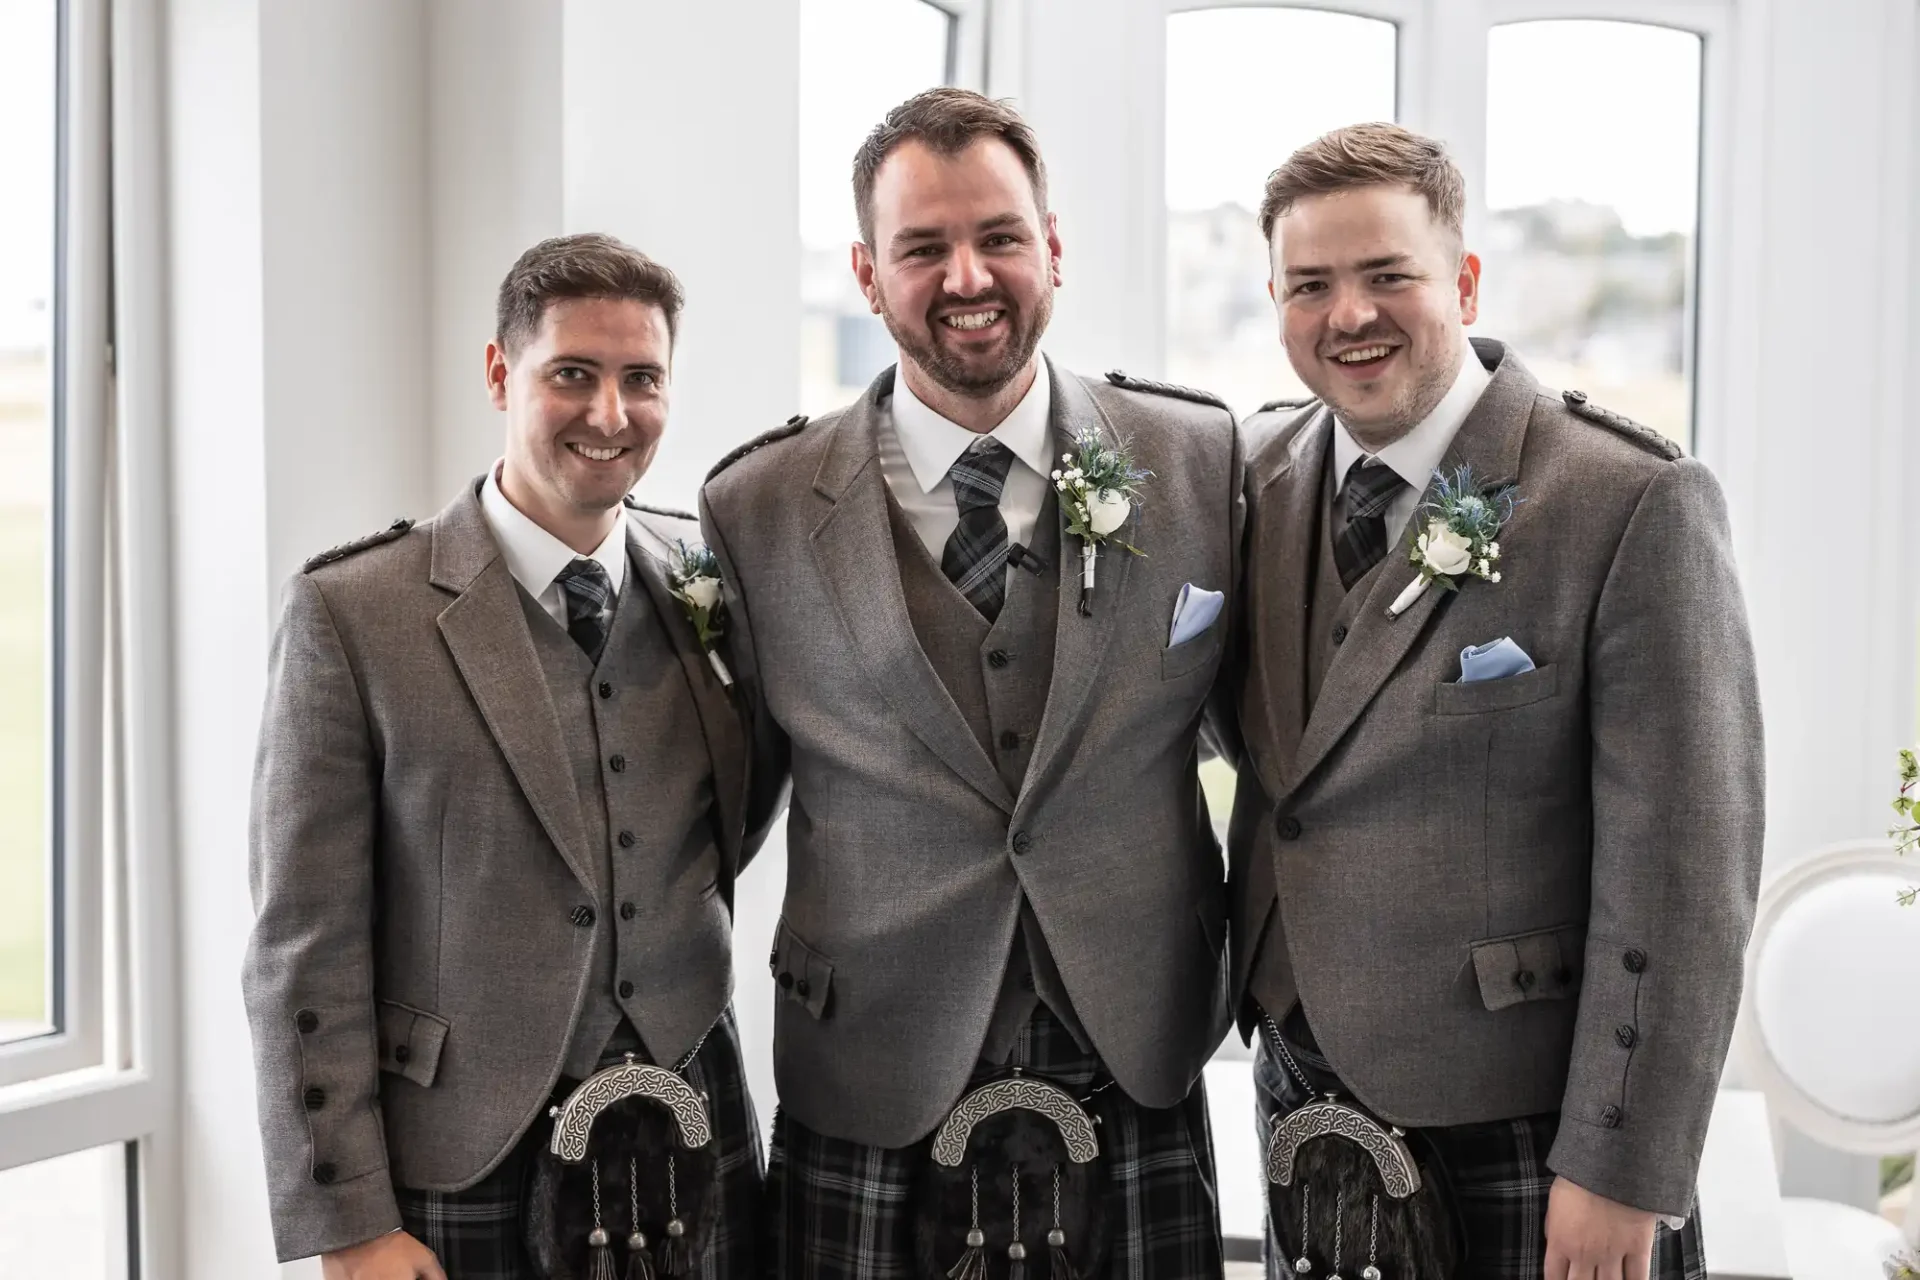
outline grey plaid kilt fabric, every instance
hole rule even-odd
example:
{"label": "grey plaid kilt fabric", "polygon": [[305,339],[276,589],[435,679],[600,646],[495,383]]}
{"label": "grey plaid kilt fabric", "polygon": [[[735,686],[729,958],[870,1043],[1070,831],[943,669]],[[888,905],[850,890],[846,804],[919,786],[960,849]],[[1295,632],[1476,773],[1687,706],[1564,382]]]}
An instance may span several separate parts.
{"label": "grey plaid kilt fabric", "polygon": [[[1545,1219],[1553,1176],[1545,1164],[1559,1126],[1557,1113],[1487,1123],[1423,1130],[1443,1161],[1466,1237],[1467,1257],[1455,1280],[1540,1280],[1545,1273]],[[1275,1057],[1264,1034],[1258,1038],[1254,1068],[1256,1116],[1262,1151],[1274,1118],[1298,1108],[1309,1098]],[[1649,1280],[1705,1280],[1707,1274],[1697,1211],[1679,1233],[1657,1225]],[[1290,1260],[1298,1255],[1298,1241],[1276,1242],[1270,1213],[1263,1247],[1267,1280],[1296,1280]],[[1365,1265],[1364,1242],[1349,1241],[1338,1272],[1349,1276]],[[1312,1075],[1323,1069],[1325,1060],[1299,1049],[1289,1034],[1288,1048]],[[1327,1261],[1315,1255],[1315,1275],[1327,1275]],[[1423,1280],[1389,1272],[1386,1280]]]}
{"label": "grey plaid kilt fabric", "polygon": [[[715,1230],[694,1274],[701,1280],[759,1280],[758,1257],[763,1170],[760,1132],[746,1084],[735,1019],[729,1006],[683,1074],[693,1088],[706,1092],[719,1150]],[[499,1168],[470,1189],[447,1193],[396,1188],[404,1229],[433,1251],[450,1280],[539,1280],[524,1245],[523,1207],[536,1153],[551,1135],[551,1123],[543,1114]],[[632,1044],[617,1034],[599,1065],[612,1066]],[[554,1094],[558,1102],[577,1082],[563,1081]]]}
{"label": "grey plaid kilt fabric", "polygon": [[[779,1280],[923,1280],[916,1268],[913,1193],[932,1135],[908,1148],[880,1148],[826,1137],[776,1111],[767,1181],[770,1275]],[[1109,1259],[1104,1273],[1083,1280],[1205,1280],[1223,1275],[1217,1191],[1203,1083],[1197,1082],[1185,1101],[1164,1111],[1141,1107],[1111,1086],[1090,1106],[1102,1119],[1100,1156],[1113,1189]],[[1095,1056],[1081,1050],[1063,1025],[1042,1006],[1016,1038],[1008,1064],[981,1064],[968,1088],[1004,1074],[1007,1065],[1019,1066],[1082,1096],[1104,1074]],[[995,1252],[988,1257],[988,1280],[1003,1280],[1008,1262]]]}

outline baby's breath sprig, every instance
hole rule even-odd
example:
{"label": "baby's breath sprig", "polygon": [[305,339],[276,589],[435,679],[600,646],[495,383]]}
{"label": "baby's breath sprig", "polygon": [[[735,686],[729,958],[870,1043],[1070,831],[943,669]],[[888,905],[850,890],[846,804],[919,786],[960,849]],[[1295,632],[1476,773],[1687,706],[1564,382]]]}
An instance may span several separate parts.
{"label": "baby's breath sprig", "polygon": [[1079,611],[1084,617],[1090,615],[1099,546],[1109,541],[1135,555],[1145,555],[1141,550],[1115,535],[1131,516],[1142,483],[1153,473],[1137,467],[1125,443],[1109,447],[1096,430],[1088,427],[1075,436],[1072,450],[1062,455],[1063,468],[1050,473],[1066,515],[1068,532],[1081,539],[1082,567],[1082,589]]}
{"label": "baby's breath sprig", "polygon": [[[1889,829],[1888,836],[1895,841],[1897,851],[1903,855],[1920,849],[1920,759],[1912,749],[1900,751],[1900,790],[1891,805],[1902,821]],[[1910,887],[1900,894],[1901,904],[1910,906],[1920,899],[1920,887]]]}

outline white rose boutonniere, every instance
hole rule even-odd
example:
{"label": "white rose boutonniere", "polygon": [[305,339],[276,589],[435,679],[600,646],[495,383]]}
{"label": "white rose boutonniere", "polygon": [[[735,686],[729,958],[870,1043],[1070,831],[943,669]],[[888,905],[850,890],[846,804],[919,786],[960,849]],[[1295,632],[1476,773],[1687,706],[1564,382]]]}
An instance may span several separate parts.
{"label": "white rose boutonniere", "polygon": [[1137,556],[1145,553],[1115,536],[1133,515],[1142,482],[1152,473],[1137,467],[1125,443],[1109,448],[1095,430],[1085,430],[1075,438],[1073,451],[1062,455],[1063,469],[1051,473],[1067,519],[1068,532],[1081,539],[1082,589],[1079,610],[1082,616],[1090,616],[1099,546],[1109,541]]}
{"label": "white rose boutonniere", "polygon": [[1450,477],[1436,472],[1435,496],[1416,513],[1416,519],[1424,522],[1411,548],[1410,559],[1419,572],[1388,609],[1388,617],[1398,617],[1435,584],[1448,591],[1459,590],[1459,578],[1472,577],[1491,583],[1501,582],[1499,535],[1520,501],[1510,485],[1479,486],[1470,467],[1462,466]]}
{"label": "white rose boutonniere", "polygon": [[734,680],[715,647],[724,633],[725,619],[720,568],[716,557],[708,546],[678,541],[668,562],[668,576],[671,593],[681,603],[716,674],[724,686],[731,687]]}

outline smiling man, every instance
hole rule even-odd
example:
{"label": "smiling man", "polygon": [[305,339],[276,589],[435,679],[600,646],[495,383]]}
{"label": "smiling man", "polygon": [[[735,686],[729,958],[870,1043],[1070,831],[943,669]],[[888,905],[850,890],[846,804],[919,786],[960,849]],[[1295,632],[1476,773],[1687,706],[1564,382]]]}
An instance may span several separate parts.
{"label": "smiling man", "polygon": [[[256,765],[251,876],[258,915],[245,970],[274,1228],[282,1260],[321,1253],[326,1280],[532,1280],[527,1198],[552,1103],[597,1069],[632,1057],[672,1069],[706,1097],[713,1128],[711,1179],[663,1190],[665,1157],[592,1164],[592,1206],[576,1202],[561,1221],[602,1221],[626,1255],[636,1229],[658,1249],[667,1223],[649,1208],[678,1195],[695,1213],[693,1275],[754,1278],[762,1156],[729,1005],[732,881],[764,832],[745,832],[745,729],[667,575],[673,541],[696,537],[693,518],[636,506],[626,496],[650,466],[666,426],[680,286],[668,270],[610,236],[581,235],[540,242],[516,262],[499,290],[496,336],[486,349],[486,388],[506,422],[506,455],[426,524],[406,522],[311,559],[287,587]],[[579,1260],[590,1248],[584,1227],[563,1239],[535,1236]]]}
{"label": "smiling man", "polygon": [[1379,1126],[1403,1129],[1425,1187],[1401,1202],[1322,1139],[1302,1149],[1289,1186],[1272,1188],[1268,1275],[1449,1274],[1485,1280],[1669,1280],[1704,1275],[1693,1183],[1735,1013],[1762,852],[1763,757],[1753,656],[1721,491],[1710,472],[1663,438],[1570,392],[1547,393],[1503,344],[1466,338],[1477,317],[1480,261],[1462,245],[1463,179],[1438,143],[1389,124],[1335,131],[1297,151],[1269,180],[1262,211],[1283,346],[1315,401],[1271,406],[1249,422],[1247,659],[1238,708],[1244,743],[1231,834],[1235,996],[1243,1033],[1257,1038],[1259,1133],[1324,1091],[1352,1100]]}
{"label": "smiling man", "polygon": [[[856,154],[853,183],[861,229],[851,267],[901,356],[854,405],[772,432],[717,468],[702,493],[709,539],[727,571],[738,678],[754,709],[756,790],[792,773],[788,893],[770,961],[779,990],[775,1067],[781,1099],[769,1172],[775,1275],[796,1278],[1010,1275],[1010,1265],[1078,1267],[1077,1274],[1189,1280],[1221,1273],[1218,1216],[1200,1070],[1225,1030],[1222,865],[1197,779],[1196,734],[1227,634],[1240,546],[1239,453],[1231,416],[1212,396],[1125,378],[1084,379],[1037,354],[1061,276],[1061,243],[1034,134],[1005,104],[943,88],[897,106]],[[1093,591],[1083,594],[1082,547],[1051,477],[1083,466],[1082,442],[1131,452],[1138,503],[1105,502]],[[972,1088],[1015,1076],[1057,1104],[1052,1117],[963,1106],[953,1126],[973,1139],[936,1161],[926,1140]],[[1098,1117],[1096,1160],[1071,1158],[1052,1122]]]}

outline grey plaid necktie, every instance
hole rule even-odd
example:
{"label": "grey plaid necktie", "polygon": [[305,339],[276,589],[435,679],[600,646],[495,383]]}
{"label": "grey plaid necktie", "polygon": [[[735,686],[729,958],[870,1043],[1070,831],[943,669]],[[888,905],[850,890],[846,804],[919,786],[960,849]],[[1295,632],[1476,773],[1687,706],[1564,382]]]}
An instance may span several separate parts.
{"label": "grey plaid necktie", "polygon": [[1355,461],[1346,475],[1343,490],[1348,521],[1333,540],[1333,552],[1343,586],[1350,591],[1384,556],[1388,550],[1384,513],[1408,483],[1391,467],[1364,456]]}
{"label": "grey plaid necktie", "polygon": [[960,518],[944,549],[941,562],[942,572],[988,621],[995,621],[1005,599],[1005,568],[1008,550],[1008,530],[998,504],[1014,456],[1011,450],[993,437],[982,437],[973,442],[949,470]]}
{"label": "grey plaid necktie", "polygon": [[609,575],[599,561],[578,556],[556,578],[566,604],[569,634],[597,664],[609,630],[613,613],[614,595]]}

